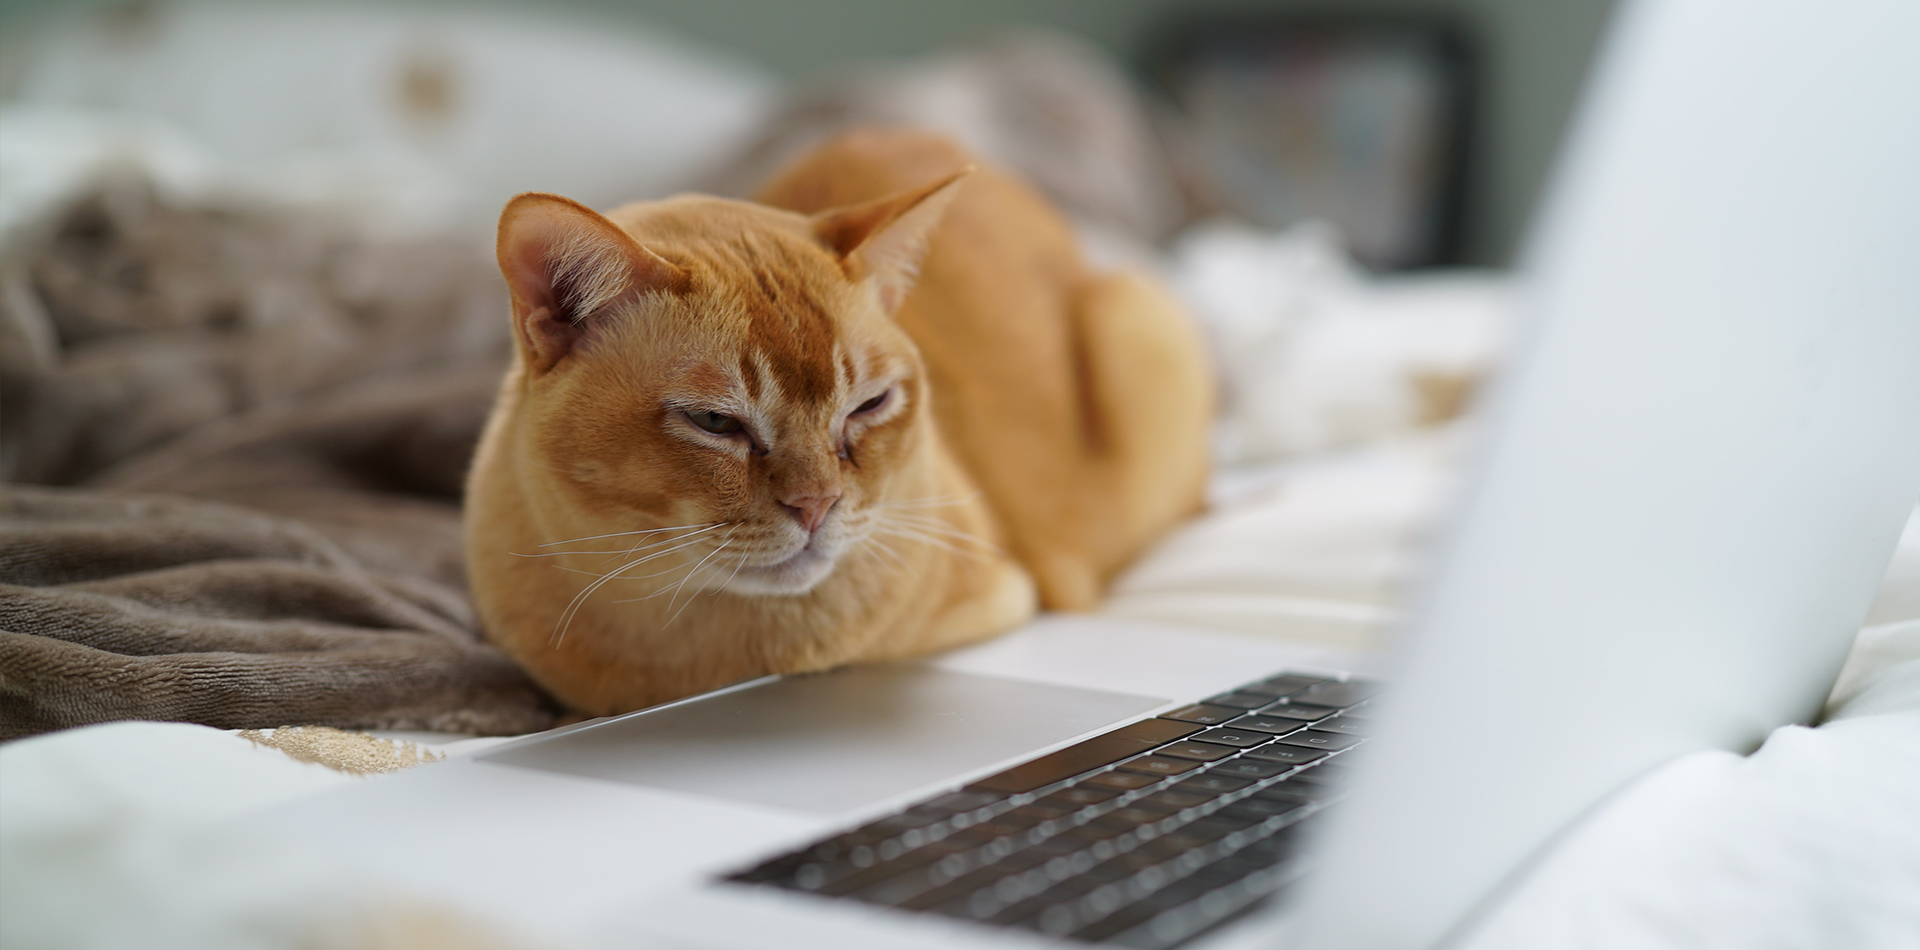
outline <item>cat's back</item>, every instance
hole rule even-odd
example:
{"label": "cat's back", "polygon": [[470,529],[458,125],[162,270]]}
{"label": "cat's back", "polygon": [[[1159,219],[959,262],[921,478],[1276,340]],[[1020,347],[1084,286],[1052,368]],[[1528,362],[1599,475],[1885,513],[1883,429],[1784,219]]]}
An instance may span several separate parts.
{"label": "cat's back", "polygon": [[[1212,403],[1210,375],[1191,324],[1169,297],[1138,277],[1093,274],[1081,259],[1072,227],[1039,193],[1011,175],[983,163],[970,175],[931,238],[919,278],[896,316],[927,362],[937,418],[945,437],[1004,522],[1016,554],[1035,575],[1047,607],[1090,609],[1108,578],[1175,522],[1199,508],[1207,468],[1205,439]],[[976,163],[959,146],[935,134],[903,130],[865,130],[840,135],[813,150],[767,185],[758,198],[767,204],[807,214],[871,200],[935,181]]]}
{"label": "cat's back", "polygon": [[943,217],[939,234],[968,229],[963,222],[972,221],[1026,236],[1016,254],[1047,248],[1072,257],[1073,237],[1046,200],[1018,178],[979,163],[954,141],[938,134],[909,130],[868,129],[842,133],[817,146],[764,185],[756,199],[761,203],[806,214],[861,203],[943,178],[970,167],[976,168],[960,195]]}
{"label": "cat's back", "polygon": [[[861,130],[834,137],[805,156],[762,189],[760,202],[805,214],[865,202],[944,178],[971,166],[975,168],[934,233],[915,288],[897,317],[936,366],[953,358],[971,358],[979,346],[998,346],[1020,339],[1042,347],[1036,359],[1065,357],[1064,317],[1068,295],[1086,276],[1072,231],[1063,218],[1028,184],[990,165],[979,165],[953,141],[935,134],[902,130]],[[958,346],[966,355],[944,352]]]}
{"label": "cat's back", "polygon": [[[1005,517],[1020,520],[1002,497],[1022,490],[1012,479],[1050,483],[1070,478],[1068,450],[1082,438],[1085,418],[1076,389],[1072,299],[1086,275],[1071,228],[1043,197],[1021,180],[990,165],[978,163],[953,141],[931,133],[901,130],[861,130],[837,136],[807,154],[762,190],[761,202],[806,213],[873,200],[974,167],[931,237],[916,283],[895,317],[919,348],[928,366],[936,416],[948,441]],[[1009,525],[1017,537],[1022,525]]]}

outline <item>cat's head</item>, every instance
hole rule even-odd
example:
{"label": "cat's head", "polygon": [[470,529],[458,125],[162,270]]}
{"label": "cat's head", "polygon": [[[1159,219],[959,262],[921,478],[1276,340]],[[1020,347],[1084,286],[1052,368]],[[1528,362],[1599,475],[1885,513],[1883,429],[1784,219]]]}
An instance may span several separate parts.
{"label": "cat's head", "polygon": [[603,546],[630,551],[631,578],[655,574],[637,560],[656,553],[673,574],[742,594],[788,595],[808,592],[881,526],[929,426],[924,366],[917,349],[891,317],[912,285],[930,233],[962,181],[964,172],[921,188],[811,217],[716,197],[684,197],[621,208],[607,217],[553,194],[523,194],[503,210],[496,250],[510,290],[519,365],[519,459],[566,508],[615,532],[662,527],[658,535],[624,535]]}

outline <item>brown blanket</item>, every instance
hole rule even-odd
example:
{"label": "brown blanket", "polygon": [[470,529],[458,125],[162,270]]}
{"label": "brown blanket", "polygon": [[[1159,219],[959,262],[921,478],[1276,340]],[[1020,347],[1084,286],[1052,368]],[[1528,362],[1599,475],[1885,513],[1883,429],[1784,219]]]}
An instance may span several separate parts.
{"label": "brown blanket", "polygon": [[121,182],[76,207],[38,239],[10,249],[3,262],[6,345],[0,356],[0,461],[10,485],[0,489],[0,739],[117,718],[166,719],[240,728],[300,724],[514,734],[552,725],[557,709],[507,658],[482,642],[466,596],[460,554],[459,483],[505,357],[503,295],[483,252],[443,241],[373,239],[316,217],[255,209],[169,208],[136,183]]}

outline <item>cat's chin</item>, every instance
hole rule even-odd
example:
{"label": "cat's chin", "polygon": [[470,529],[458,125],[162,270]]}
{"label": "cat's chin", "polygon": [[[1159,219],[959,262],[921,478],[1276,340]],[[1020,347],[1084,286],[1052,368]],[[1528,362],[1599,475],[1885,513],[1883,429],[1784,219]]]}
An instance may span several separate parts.
{"label": "cat's chin", "polygon": [[794,596],[808,593],[828,576],[834,568],[837,558],[810,546],[783,561],[768,565],[741,569],[726,582],[724,589],[731,593],[754,596]]}

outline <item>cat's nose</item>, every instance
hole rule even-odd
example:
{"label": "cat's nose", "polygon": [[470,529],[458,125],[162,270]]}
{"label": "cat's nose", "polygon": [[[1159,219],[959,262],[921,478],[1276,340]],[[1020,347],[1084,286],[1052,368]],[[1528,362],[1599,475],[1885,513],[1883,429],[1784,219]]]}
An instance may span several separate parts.
{"label": "cat's nose", "polygon": [[840,500],[840,494],[836,492],[832,494],[809,495],[797,496],[783,499],[781,504],[809,534],[814,533],[825,520],[830,510]]}

